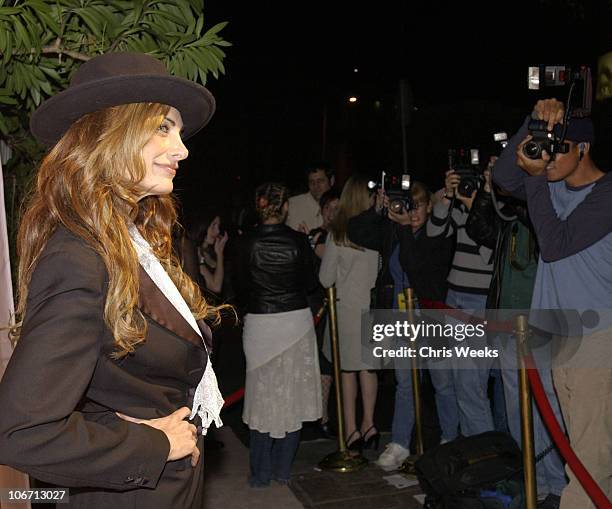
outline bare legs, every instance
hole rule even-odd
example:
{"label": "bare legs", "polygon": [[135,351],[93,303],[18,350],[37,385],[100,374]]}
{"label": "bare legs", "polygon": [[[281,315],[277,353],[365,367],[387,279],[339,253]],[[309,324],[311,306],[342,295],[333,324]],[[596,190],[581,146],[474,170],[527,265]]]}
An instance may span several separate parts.
{"label": "bare legs", "polygon": [[[355,372],[342,372],[341,376],[342,378],[343,405],[344,417],[344,428],[345,438],[351,442],[359,438],[359,434],[354,432],[357,430],[356,421],[356,401],[358,388],[357,385],[357,378]],[[351,444],[348,442],[347,446]]]}
{"label": "bare legs", "polygon": [[[344,413],[344,428],[345,436],[348,442],[347,447],[352,442],[360,437],[361,433],[354,433],[358,431],[365,433],[372,428],[377,395],[378,382],[376,372],[360,371],[359,372],[343,372],[342,377]],[[359,374],[359,383],[361,387],[361,391],[363,410],[363,416],[361,425],[358,429],[356,421],[356,404],[358,388],[357,381],[357,373]]]}
{"label": "bare legs", "polygon": [[360,429],[361,433],[366,441],[369,437],[369,435],[375,432],[374,423],[374,414],[377,396],[378,382],[377,374],[374,372],[364,371],[360,371],[359,374],[361,389],[363,412],[363,416]]}

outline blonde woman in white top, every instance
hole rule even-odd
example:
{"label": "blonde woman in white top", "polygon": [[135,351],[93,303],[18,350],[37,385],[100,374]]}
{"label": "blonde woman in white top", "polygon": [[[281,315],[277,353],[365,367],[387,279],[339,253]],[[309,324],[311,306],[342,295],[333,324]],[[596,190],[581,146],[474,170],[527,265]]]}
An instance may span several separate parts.
{"label": "blonde woman in white top", "polygon": [[[378,266],[378,253],[372,250],[361,248],[348,241],[347,228],[349,219],[372,207],[374,197],[368,190],[366,178],[353,175],[345,184],[335,218],[331,223],[319,274],[320,282],[326,287],[336,286],[338,299],[337,306],[340,361],[342,372],[345,435],[349,449],[358,449],[378,442],[379,434],[374,424],[374,413],[378,387],[377,374],[372,370],[372,366],[364,363],[362,359],[361,328],[361,312],[370,308],[370,291],[375,285]],[[357,427],[356,416],[357,393],[360,387],[363,406],[363,417],[360,427]],[[324,346],[324,353],[331,361],[331,351],[328,331]]]}

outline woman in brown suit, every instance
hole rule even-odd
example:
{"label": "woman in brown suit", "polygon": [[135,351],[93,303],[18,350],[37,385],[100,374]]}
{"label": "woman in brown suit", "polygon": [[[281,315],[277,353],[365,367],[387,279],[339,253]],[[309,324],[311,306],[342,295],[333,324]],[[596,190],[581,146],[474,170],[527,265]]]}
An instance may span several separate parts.
{"label": "woman in brown suit", "polygon": [[171,193],[179,162],[188,156],[182,140],[205,126],[214,110],[214,100],[206,89],[190,81],[170,76],[161,62],[141,53],[117,53],[96,57],[78,69],[68,89],[43,103],[30,120],[32,132],[40,140],[53,146],[41,163],[35,188],[19,231],[18,324],[12,332],[17,344],[0,386],[0,461],[43,481],[70,489],[70,506],[88,508],[196,508],[202,505],[203,470],[199,459],[203,434],[213,420],[220,426],[219,414],[222,402],[203,338],[210,339],[210,330],[201,320],[218,318],[218,310],[208,305],[171,253],[171,231],[177,215]]}

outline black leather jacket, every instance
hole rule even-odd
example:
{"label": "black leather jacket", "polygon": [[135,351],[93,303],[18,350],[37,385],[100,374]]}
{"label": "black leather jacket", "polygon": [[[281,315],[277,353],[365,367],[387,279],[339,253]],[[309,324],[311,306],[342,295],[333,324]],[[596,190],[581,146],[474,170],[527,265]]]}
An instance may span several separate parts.
{"label": "black leather jacket", "polygon": [[318,280],[315,273],[315,255],[309,244],[307,236],[283,224],[260,225],[245,236],[239,250],[236,266],[236,285],[247,312],[260,314],[285,312],[308,307],[307,295],[318,289]]}

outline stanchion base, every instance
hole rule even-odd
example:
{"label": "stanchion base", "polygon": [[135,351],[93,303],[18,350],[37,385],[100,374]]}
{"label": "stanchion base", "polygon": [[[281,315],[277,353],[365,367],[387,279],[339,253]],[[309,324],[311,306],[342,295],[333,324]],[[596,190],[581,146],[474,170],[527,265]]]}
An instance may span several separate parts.
{"label": "stanchion base", "polygon": [[341,472],[352,472],[360,470],[367,465],[368,461],[363,456],[354,454],[347,451],[337,451],[326,456],[319,464],[319,467],[323,470]]}
{"label": "stanchion base", "polygon": [[418,455],[412,455],[407,457],[402,464],[398,470],[402,473],[407,475],[416,476],[415,462],[421,457]]}

